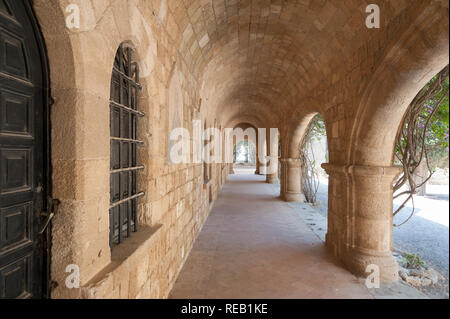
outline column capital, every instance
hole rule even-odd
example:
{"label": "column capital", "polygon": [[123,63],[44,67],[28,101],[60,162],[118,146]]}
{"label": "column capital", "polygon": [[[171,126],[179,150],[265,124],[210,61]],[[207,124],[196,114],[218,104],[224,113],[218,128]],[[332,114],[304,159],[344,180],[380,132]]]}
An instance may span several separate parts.
{"label": "column capital", "polygon": [[279,159],[283,162],[295,162],[300,161],[301,163],[301,158],[281,158]]}
{"label": "column capital", "polygon": [[387,178],[394,178],[399,175],[402,171],[402,166],[373,166],[351,165],[347,165],[331,164],[327,163],[321,165],[324,170],[330,175],[335,174],[341,174],[357,176],[384,176]]}
{"label": "column capital", "polygon": [[302,160],[299,158],[280,158],[281,163],[285,164],[285,163],[292,167],[300,167],[302,163]]}

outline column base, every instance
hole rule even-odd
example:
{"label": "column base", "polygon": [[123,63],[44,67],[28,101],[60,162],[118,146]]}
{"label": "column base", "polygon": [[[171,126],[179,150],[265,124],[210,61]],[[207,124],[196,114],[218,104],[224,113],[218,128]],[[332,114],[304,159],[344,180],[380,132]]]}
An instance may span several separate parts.
{"label": "column base", "polygon": [[267,176],[266,182],[270,184],[279,184],[280,182],[278,178],[279,177],[273,176]]}
{"label": "column base", "polygon": [[281,196],[284,201],[291,202],[295,202],[302,203],[304,202],[302,194],[298,193],[283,193],[282,196]]}
{"label": "column base", "polygon": [[[373,272],[373,268],[369,269],[368,268],[369,265],[374,265],[378,266],[379,270],[380,278],[380,282],[385,283],[390,283],[399,281],[398,267],[398,263],[392,255],[380,256],[370,255],[356,251],[352,251],[347,253],[346,255],[340,258],[348,270],[357,276],[361,277],[366,278]],[[366,272],[367,269],[370,272]]]}

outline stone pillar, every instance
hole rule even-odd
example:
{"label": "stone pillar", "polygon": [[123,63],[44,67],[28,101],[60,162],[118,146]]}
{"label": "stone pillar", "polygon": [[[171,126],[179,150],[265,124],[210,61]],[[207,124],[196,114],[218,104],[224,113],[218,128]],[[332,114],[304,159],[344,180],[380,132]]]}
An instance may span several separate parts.
{"label": "stone pillar", "polygon": [[231,148],[229,151],[230,161],[228,164],[228,174],[232,174],[231,175],[235,174],[234,169],[234,150],[235,144],[232,136],[230,136],[230,139],[225,142],[227,143],[231,143]]}
{"label": "stone pillar", "polygon": [[267,133],[267,141],[266,139],[267,147],[267,159],[268,161],[267,166],[266,179],[267,183],[273,184],[277,184],[279,183],[278,174],[278,142],[279,144],[278,138],[271,138],[270,133],[270,129],[268,129],[266,135]]}
{"label": "stone pillar", "polygon": [[392,185],[395,178],[401,172],[401,168],[394,167],[357,166],[353,165],[347,166],[324,164],[322,166],[329,175],[329,197],[328,220],[328,232],[326,238],[326,244],[333,252],[346,266],[351,271],[358,276],[367,277],[370,273],[366,273],[367,265],[378,265],[380,272],[380,281],[385,282],[393,282],[398,280],[398,265],[392,254],[393,246],[393,189]]}
{"label": "stone pillar", "polygon": [[[260,174],[260,168],[259,155],[258,157],[259,147],[258,142],[255,143],[256,149],[256,161],[255,159],[256,167],[255,174],[258,175]],[[258,137],[256,140],[258,141]]]}
{"label": "stone pillar", "polygon": [[291,202],[303,202],[302,194],[301,181],[301,159],[297,158],[288,158],[286,159],[281,159],[281,170],[282,168],[281,177],[281,198],[286,201]]}
{"label": "stone pillar", "polygon": [[258,143],[257,141],[258,146],[257,150],[258,150],[257,156],[258,170],[258,174],[261,175],[266,175],[267,167],[267,147],[266,138],[267,137],[263,136],[262,137],[258,135]]}

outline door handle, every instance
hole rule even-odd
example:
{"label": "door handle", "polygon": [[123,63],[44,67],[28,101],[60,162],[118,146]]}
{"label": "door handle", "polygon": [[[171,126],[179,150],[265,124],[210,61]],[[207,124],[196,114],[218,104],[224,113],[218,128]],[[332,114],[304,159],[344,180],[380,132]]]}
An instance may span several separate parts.
{"label": "door handle", "polygon": [[51,220],[53,219],[55,214],[53,212],[49,214],[48,215],[44,223],[44,225],[39,233],[41,235],[43,234],[50,224]]}
{"label": "door handle", "polygon": [[56,214],[57,214],[59,208],[60,202],[58,199],[52,199],[51,202],[51,206],[50,213],[42,213],[41,215],[47,217],[42,228],[39,232],[40,235],[42,235],[46,230],[50,224],[55,215]]}

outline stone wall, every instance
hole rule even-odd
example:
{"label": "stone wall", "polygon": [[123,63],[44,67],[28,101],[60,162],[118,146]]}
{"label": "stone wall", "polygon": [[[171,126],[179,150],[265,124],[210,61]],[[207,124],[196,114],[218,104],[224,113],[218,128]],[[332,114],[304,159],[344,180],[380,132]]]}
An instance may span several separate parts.
{"label": "stone wall", "polygon": [[[196,80],[172,39],[179,37],[170,14],[154,16],[153,1],[59,1],[37,0],[34,5],[47,45],[51,76],[52,97],[56,100],[52,108],[52,141],[53,197],[61,200],[62,204],[53,224],[51,273],[53,282],[52,298],[166,298],[175,281],[212,206],[210,202],[210,187],[214,201],[226,178],[225,164],[214,164],[212,179],[204,186],[202,164],[188,164],[170,165],[168,159],[168,118],[169,85],[176,66],[179,89],[175,91],[183,111],[183,126],[192,133],[192,120],[198,108],[199,95]],[[116,51],[121,43],[126,43],[133,47],[141,69],[141,81],[143,88],[140,99],[141,109],[146,115],[139,124],[140,137],[146,144],[139,150],[139,162],[146,166],[139,179],[139,189],[147,193],[139,202],[140,231],[111,252],[109,246],[109,163],[110,159],[109,122],[109,102],[111,74]],[[81,20],[80,29],[67,29],[65,23],[67,6],[74,3],[80,6]],[[65,283],[67,276],[66,267],[71,264],[79,265],[81,280],[81,289],[67,289]],[[207,119],[204,110],[197,115],[210,126],[214,119]]]}

